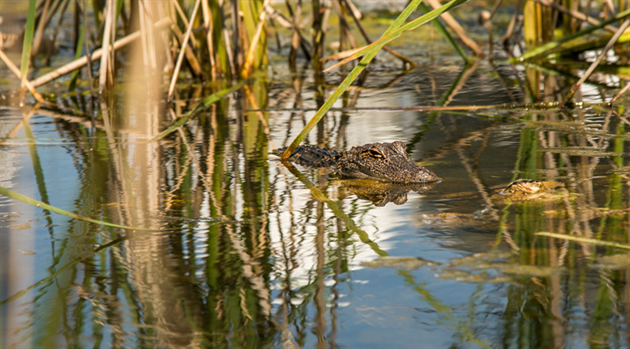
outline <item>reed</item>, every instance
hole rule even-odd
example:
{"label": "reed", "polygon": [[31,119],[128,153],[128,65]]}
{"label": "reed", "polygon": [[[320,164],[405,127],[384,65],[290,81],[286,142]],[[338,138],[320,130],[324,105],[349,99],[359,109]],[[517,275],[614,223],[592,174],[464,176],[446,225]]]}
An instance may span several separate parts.
{"label": "reed", "polygon": [[[415,67],[414,61],[384,44],[421,25],[416,19],[374,42],[370,37],[361,14],[350,0],[311,1],[309,8],[300,0],[285,0],[287,17],[277,9],[282,4],[273,4],[268,0],[241,1],[231,0],[172,0],[164,2],[117,0],[108,1],[96,0],[30,0],[24,32],[22,59],[20,65],[21,93],[31,89],[27,86],[29,65],[50,37],[54,47],[65,13],[74,13],[74,63],[53,67],[53,71],[32,80],[30,85],[35,88],[68,73],[72,73],[68,89],[75,92],[80,74],[79,69],[86,64],[90,90],[94,76],[98,76],[98,93],[105,93],[113,87],[116,81],[117,64],[126,64],[126,60],[116,60],[116,52],[126,45],[142,47],[146,73],[163,71],[170,74],[168,99],[173,98],[173,90],[178,80],[188,72],[195,78],[213,81],[246,78],[258,69],[265,69],[269,64],[267,37],[269,32],[275,36],[280,51],[280,34],[275,26],[276,22],[289,30],[289,67],[295,68],[300,52],[316,72],[326,72],[366,55],[369,50],[380,47],[404,62],[405,66]],[[579,3],[573,0],[554,1],[546,0],[517,1],[505,39],[518,42],[522,39],[528,50],[512,62],[544,59],[550,55],[574,55],[604,48],[620,27],[616,26],[629,15],[627,1],[613,1]],[[435,16],[433,21],[446,40],[467,63],[469,58],[460,45],[462,41],[476,56],[483,57],[486,53],[466,35],[466,31],[448,11],[451,7],[440,13],[447,26],[442,25]],[[340,52],[326,56],[325,47],[330,17],[336,15],[340,26]],[[616,51],[624,63],[628,60],[627,45],[630,37],[626,32],[616,42]],[[494,14],[507,4],[496,0],[484,23],[491,39]],[[522,14],[524,19],[520,38],[514,36],[518,23],[518,14]],[[530,86],[536,86],[535,74],[529,73]],[[420,10],[428,14],[431,7],[420,3]],[[427,2],[433,9],[440,5],[437,0]],[[46,62],[50,62],[53,51],[48,49]],[[325,63],[331,60],[340,60],[326,68]],[[595,19],[597,11],[604,14],[603,19]],[[538,93],[531,92],[535,103]]]}

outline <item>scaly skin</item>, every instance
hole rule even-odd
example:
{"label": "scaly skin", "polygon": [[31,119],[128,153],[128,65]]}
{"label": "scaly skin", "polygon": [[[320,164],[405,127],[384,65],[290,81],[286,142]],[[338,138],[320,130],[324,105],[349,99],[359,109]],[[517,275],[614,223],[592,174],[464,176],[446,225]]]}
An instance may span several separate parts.
{"label": "scaly skin", "polygon": [[[338,177],[342,179],[354,178],[375,180],[387,182],[406,183],[421,183],[434,182],[440,180],[433,172],[416,164],[407,153],[405,144],[399,141],[391,143],[372,143],[353,147],[348,151],[337,152],[317,147],[305,145],[298,147],[288,160],[302,165],[314,167],[332,167]],[[281,155],[286,148],[275,150],[276,155]]]}

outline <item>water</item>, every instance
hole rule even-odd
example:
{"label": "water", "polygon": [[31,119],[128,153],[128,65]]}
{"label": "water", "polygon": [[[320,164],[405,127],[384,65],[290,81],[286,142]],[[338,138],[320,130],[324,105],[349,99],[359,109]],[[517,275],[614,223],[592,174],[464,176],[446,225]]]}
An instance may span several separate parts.
{"label": "water", "polygon": [[[538,73],[528,68],[483,62],[466,69],[457,64],[425,64],[403,75],[398,67],[382,62],[340,100],[306,142],[340,150],[367,143],[402,140],[414,159],[443,178],[435,186],[388,203],[380,196],[366,200],[353,184],[322,171],[282,165],[270,150],[289,144],[341,78],[339,72],[326,76],[327,86],[315,84],[312,71],[306,69],[259,78],[252,86],[222,101],[159,142],[147,142],[172,121],[157,93],[122,88],[111,99],[99,102],[83,96],[59,96],[55,102],[76,111],[22,108],[7,94],[0,110],[0,186],[88,218],[149,230],[115,228],[72,218],[0,195],[0,322],[2,347],[362,347],[627,347],[630,259],[626,250],[534,235],[542,231],[628,244],[627,98],[614,108],[588,107],[565,111],[517,108],[476,111],[395,111],[395,107],[517,104],[530,101],[530,94],[540,94],[538,101],[555,100],[553,92],[571,86],[571,81],[540,73],[541,90],[531,93],[519,81]],[[559,181],[563,186],[548,198],[513,202],[498,193],[518,178]],[[180,89],[175,113],[183,115],[214,90],[209,86],[193,85]],[[599,102],[616,91],[587,85],[577,94],[577,101]]]}

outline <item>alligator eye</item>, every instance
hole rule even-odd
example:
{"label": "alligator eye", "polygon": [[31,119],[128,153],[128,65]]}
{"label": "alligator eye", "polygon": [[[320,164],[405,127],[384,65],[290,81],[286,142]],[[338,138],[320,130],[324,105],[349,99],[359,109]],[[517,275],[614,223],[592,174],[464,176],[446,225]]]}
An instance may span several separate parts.
{"label": "alligator eye", "polygon": [[372,155],[373,157],[380,158],[384,156],[378,151],[373,149],[372,149],[369,150],[370,155]]}

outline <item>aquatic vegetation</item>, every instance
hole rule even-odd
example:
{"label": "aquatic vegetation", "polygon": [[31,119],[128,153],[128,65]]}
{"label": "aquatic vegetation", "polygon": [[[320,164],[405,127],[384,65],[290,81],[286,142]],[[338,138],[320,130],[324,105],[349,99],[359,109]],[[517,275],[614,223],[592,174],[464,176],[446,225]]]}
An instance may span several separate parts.
{"label": "aquatic vegetation", "polygon": [[[404,347],[420,338],[429,346],[494,347],[627,346],[630,201],[628,151],[628,89],[627,2],[466,1],[414,1],[378,10],[364,8],[375,2],[329,1],[89,1],[45,0],[16,3],[17,9],[2,7],[3,32],[0,39],[0,214],[0,346],[185,347]],[[294,166],[271,156],[272,150],[300,143],[342,151],[370,142],[382,144],[402,140],[405,156],[439,174],[441,182],[405,184],[359,179],[336,180],[328,170]]]}

